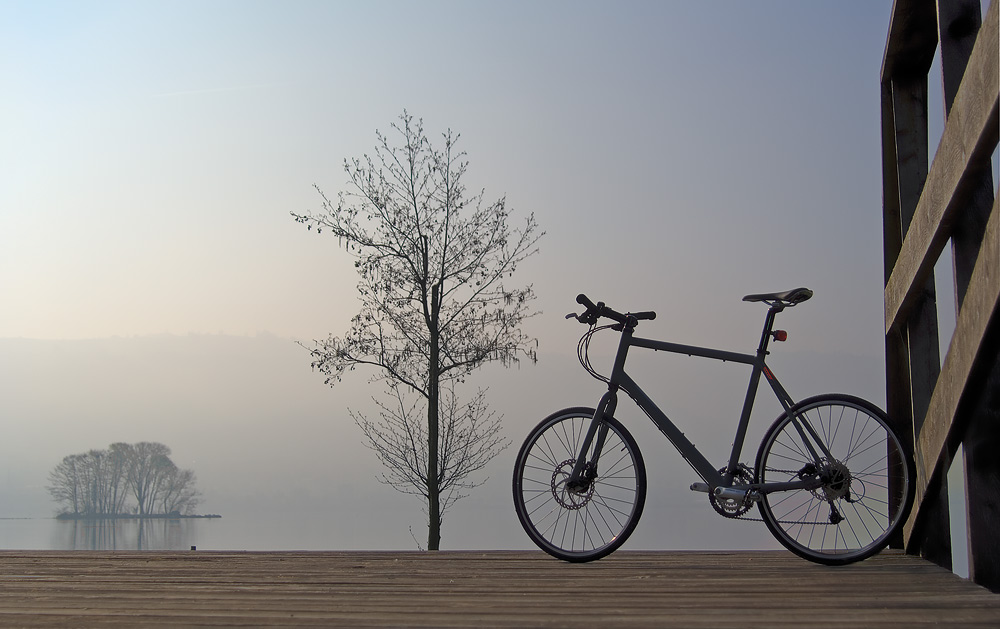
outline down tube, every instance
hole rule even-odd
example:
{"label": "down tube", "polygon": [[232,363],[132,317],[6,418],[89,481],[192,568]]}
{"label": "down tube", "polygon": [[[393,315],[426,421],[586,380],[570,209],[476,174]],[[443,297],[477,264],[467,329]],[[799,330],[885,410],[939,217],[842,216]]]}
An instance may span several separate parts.
{"label": "down tube", "polygon": [[637,404],[657,426],[685,459],[700,476],[714,488],[724,483],[723,477],[689,440],[626,373],[622,372],[620,376],[621,386],[627,391]]}

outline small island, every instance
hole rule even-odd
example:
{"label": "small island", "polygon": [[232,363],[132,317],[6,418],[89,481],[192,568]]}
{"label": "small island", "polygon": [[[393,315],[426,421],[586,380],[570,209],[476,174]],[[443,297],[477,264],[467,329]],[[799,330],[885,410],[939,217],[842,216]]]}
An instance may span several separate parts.
{"label": "small island", "polygon": [[196,515],[193,510],[200,502],[201,493],[197,490],[194,472],[178,468],[170,458],[171,449],[161,443],[145,442],[130,444],[118,442],[103,450],[94,450],[65,457],[50,473],[48,491],[61,508],[55,518],[62,520],[75,520],[221,518],[216,514]]}

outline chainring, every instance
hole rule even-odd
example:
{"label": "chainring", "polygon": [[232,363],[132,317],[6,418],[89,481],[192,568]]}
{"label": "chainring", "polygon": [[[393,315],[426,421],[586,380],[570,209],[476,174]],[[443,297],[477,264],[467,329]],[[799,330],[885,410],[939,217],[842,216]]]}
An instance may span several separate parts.
{"label": "chainring", "polygon": [[[747,513],[752,507],[754,503],[748,498],[741,500],[722,498],[717,498],[711,491],[708,495],[712,507],[720,514],[729,518],[738,518]],[[753,475],[751,470],[745,465],[741,464],[739,468],[733,476],[734,484],[749,484],[753,482]],[[726,467],[719,470],[722,475],[727,473]]]}

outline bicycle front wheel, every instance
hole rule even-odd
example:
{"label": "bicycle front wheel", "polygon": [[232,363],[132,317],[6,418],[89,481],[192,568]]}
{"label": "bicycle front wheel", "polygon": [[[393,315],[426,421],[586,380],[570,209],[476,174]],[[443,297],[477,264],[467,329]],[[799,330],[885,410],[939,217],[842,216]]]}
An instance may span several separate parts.
{"label": "bicycle front wheel", "polygon": [[[617,420],[607,417],[604,421],[608,428],[606,439],[598,460],[597,476],[586,487],[571,491],[565,486],[575,464],[595,411],[589,408],[571,408],[554,413],[542,421],[528,436],[517,456],[513,477],[513,499],[520,522],[531,539],[544,551],[565,561],[582,562],[600,559],[620,547],[634,530],[643,509],[646,490],[646,475],[643,461],[635,440]],[[586,460],[592,461],[594,454],[592,445]]]}
{"label": "bicycle front wheel", "polygon": [[913,500],[915,474],[913,464],[879,408],[864,400],[846,395],[825,395],[804,400],[779,417],[764,436],[757,457],[757,481],[761,483],[792,482],[818,477],[823,484],[815,488],[766,493],[759,504],[761,515],[772,534],[789,550],[811,561],[829,565],[840,565],[862,560],[879,552],[906,518]]}

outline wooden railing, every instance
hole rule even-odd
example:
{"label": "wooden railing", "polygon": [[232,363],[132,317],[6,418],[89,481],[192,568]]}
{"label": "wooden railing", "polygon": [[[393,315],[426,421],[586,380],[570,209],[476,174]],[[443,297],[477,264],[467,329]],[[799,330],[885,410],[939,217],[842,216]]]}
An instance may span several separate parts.
{"label": "wooden railing", "polygon": [[[947,473],[961,444],[965,476],[970,578],[995,591],[1000,591],[1000,441],[1000,243],[1000,211],[995,196],[990,155],[997,149],[1000,112],[998,80],[998,2],[992,0],[984,18],[979,0],[895,0],[881,73],[887,409],[899,432],[911,438],[917,470],[915,505],[900,541],[908,551],[950,568],[952,556]],[[950,241],[955,291],[956,324],[943,363],[940,358],[934,268]],[[928,169],[928,73],[939,47],[945,122],[942,137]]]}

